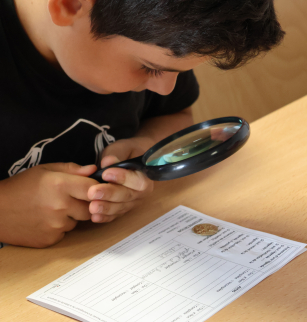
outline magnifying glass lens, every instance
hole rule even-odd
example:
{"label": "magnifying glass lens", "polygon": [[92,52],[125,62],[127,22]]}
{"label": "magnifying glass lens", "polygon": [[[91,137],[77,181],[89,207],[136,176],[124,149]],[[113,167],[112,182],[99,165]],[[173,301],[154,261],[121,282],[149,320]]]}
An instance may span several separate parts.
{"label": "magnifying glass lens", "polygon": [[146,165],[151,166],[159,166],[181,161],[192,157],[211,149],[232,137],[241,128],[242,124],[240,123],[222,123],[220,124],[212,125],[192,132],[182,136],[165,145],[152,154],[146,161]]}
{"label": "magnifying glass lens", "polygon": [[142,155],[135,158],[126,160],[99,170],[94,173],[90,177],[102,183],[106,183],[102,180],[102,175],[105,170],[109,168],[121,168],[143,172],[150,180],[161,181],[170,180],[180,178],[208,168],[222,161],[230,156],[240,149],[246,142],[250,136],[249,124],[242,118],[230,116],[214,119],[196,124],[173,134],[167,137],[153,146]]}

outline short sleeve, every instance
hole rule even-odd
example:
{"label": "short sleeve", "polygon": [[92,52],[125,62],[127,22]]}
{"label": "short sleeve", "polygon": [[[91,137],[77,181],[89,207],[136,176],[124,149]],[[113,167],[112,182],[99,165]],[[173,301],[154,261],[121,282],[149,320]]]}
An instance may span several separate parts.
{"label": "short sleeve", "polygon": [[199,86],[193,71],[188,71],[179,74],[177,80],[176,85],[174,89],[170,95],[164,96],[158,94],[147,90],[146,95],[145,107],[143,115],[143,119],[158,116],[176,113],[182,110],[191,106],[197,99],[199,95]]}

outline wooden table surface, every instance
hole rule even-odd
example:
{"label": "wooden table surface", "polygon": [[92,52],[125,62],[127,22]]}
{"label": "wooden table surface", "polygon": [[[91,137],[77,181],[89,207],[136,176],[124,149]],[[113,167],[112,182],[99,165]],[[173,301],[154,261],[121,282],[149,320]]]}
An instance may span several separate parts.
{"label": "wooden table surface", "polygon": [[[10,246],[0,250],[0,322],[46,322],[67,322],[71,319],[26,301],[27,296],[126,237],[180,204],[190,207],[205,214],[246,227],[302,242],[307,243],[307,96],[251,124],[251,137],[245,146],[233,156],[217,165],[194,175],[172,181],[156,183],[154,193],[138,208],[112,223],[100,224],[84,223],[68,234],[61,243],[46,249],[34,249]],[[232,322],[237,321],[294,322],[307,321],[307,252],[292,261],[276,273],[266,279],[212,317],[207,321],[214,322],[223,321]]]}

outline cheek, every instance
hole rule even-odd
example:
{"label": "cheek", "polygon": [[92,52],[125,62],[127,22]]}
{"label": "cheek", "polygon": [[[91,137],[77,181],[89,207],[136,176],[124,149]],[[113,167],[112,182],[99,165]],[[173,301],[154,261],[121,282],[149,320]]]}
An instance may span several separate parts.
{"label": "cheek", "polygon": [[68,59],[63,58],[60,63],[65,73],[73,80],[79,84],[95,92],[101,93],[103,90],[111,92],[127,92],[139,86],[147,80],[144,77],[141,73],[134,72],[125,66],[121,68],[117,65],[108,64],[85,57],[77,56],[79,57],[72,57]]}
{"label": "cheek", "polygon": [[143,75],[142,71],[135,71],[130,69],[128,65],[120,61],[116,61],[116,59],[106,59],[106,57],[98,57],[87,52],[81,51],[80,50],[76,56],[76,50],[71,49],[64,52],[60,52],[57,57],[60,64],[65,73],[74,81],[90,90],[98,93],[111,92],[126,92],[132,90],[146,82],[146,76]]}

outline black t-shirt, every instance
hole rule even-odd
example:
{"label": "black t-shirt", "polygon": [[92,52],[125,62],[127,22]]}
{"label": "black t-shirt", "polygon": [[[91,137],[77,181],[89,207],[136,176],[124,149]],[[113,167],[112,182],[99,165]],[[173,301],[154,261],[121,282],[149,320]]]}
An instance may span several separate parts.
{"label": "black t-shirt", "polygon": [[105,95],[97,94],[86,89],[73,81],[63,72],[56,69],[43,58],[31,42],[21,26],[15,10],[13,0],[0,0],[0,160],[0,180],[8,177],[40,163],[61,162],[75,162],[81,165],[97,163],[104,146],[119,139],[133,137],[138,130],[142,120],[156,116],[174,113],[188,107],[197,99],[199,91],[196,79],[192,71],[179,74],[175,90],[169,96],[162,96],[147,90],[139,93],[133,92]]}

